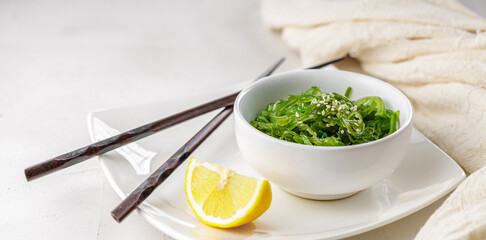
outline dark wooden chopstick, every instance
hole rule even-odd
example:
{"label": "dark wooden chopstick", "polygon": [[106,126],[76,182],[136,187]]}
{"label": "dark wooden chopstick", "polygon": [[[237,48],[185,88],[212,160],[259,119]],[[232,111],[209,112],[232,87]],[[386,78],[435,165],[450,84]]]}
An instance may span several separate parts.
{"label": "dark wooden chopstick", "polygon": [[340,61],[344,59],[346,57],[341,57],[343,58],[334,59],[336,60],[331,60],[331,61],[320,64],[306,68],[306,69],[310,70],[311,69],[318,69],[322,68],[331,64],[333,64]]}
{"label": "dark wooden chopstick", "polygon": [[[195,107],[173,115],[147,124],[106,139],[97,142],[34,165],[27,168],[24,171],[27,181],[30,181],[57,171],[74,165],[96,156],[100,155],[120,147],[151,135],[159,131],[216,109],[232,105],[239,92],[235,93],[207,103]],[[285,59],[281,58],[262,73],[257,79],[268,76],[278,68]]]}
{"label": "dark wooden chopstick", "polygon": [[[112,217],[118,222],[122,221],[139,205],[161,184],[168,178],[177,167],[181,165],[203,141],[233,112],[233,105],[228,106],[216,116],[187,142],[142,183],[129,195],[111,212]],[[345,58],[341,58],[308,68],[306,69],[316,69],[321,68],[342,60]]]}

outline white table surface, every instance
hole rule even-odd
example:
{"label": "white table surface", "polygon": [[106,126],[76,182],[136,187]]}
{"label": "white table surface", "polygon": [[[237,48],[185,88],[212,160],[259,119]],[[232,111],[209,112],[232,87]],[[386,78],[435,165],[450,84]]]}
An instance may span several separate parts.
{"label": "white table surface", "polygon": [[[148,103],[209,90],[243,82],[255,77],[279,57],[284,56],[288,59],[278,72],[300,67],[299,57],[280,41],[278,34],[263,27],[259,17],[258,1],[240,0],[119,1],[105,0],[62,1],[58,0],[32,1],[0,0],[0,239],[172,239],[147,223],[136,212],[119,225],[108,214],[120,201],[105,179],[95,159],[29,183],[24,179],[23,168],[90,143],[86,122],[87,113],[95,109]],[[411,239],[430,215],[445,199],[441,199],[428,207],[399,221],[348,239]],[[486,4],[480,0],[464,2],[486,16]]]}

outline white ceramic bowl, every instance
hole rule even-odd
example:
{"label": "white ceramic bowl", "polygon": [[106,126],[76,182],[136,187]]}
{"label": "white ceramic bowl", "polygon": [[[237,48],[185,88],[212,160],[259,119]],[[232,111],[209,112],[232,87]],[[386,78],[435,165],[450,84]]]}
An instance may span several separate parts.
{"label": "white ceramic bowl", "polygon": [[[280,74],[264,78],[252,84],[241,92],[235,102],[234,109],[236,138],[242,154],[249,165],[264,177],[291,193],[306,198],[324,200],[344,198],[369,187],[391,174],[400,163],[408,147],[412,128],[413,110],[410,102],[404,94],[390,84],[369,76],[344,71],[300,70]],[[299,95],[312,86],[319,86],[322,91],[343,94],[348,86],[353,88],[350,99],[354,100],[367,96],[378,96],[382,98],[386,107],[395,111],[400,109],[400,126],[398,130],[390,135],[375,141],[358,145],[333,147],[311,146],[284,141],[267,135],[252,127],[249,122],[254,119],[268,104],[291,95]]]}

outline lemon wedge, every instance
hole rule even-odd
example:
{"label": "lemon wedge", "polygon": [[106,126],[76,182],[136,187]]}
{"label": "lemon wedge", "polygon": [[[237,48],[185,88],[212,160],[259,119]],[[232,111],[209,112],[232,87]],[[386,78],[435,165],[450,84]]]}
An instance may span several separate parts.
{"label": "lemon wedge", "polygon": [[241,175],[231,170],[218,165],[199,161],[192,156],[186,172],[185,187],[186,197],[192,209],[198,218],[207,225],[223,228],[227,228],[239,226],[250,222],[262,215],[270,206],[272,198],[271,186],[268,180],[263,180]]}

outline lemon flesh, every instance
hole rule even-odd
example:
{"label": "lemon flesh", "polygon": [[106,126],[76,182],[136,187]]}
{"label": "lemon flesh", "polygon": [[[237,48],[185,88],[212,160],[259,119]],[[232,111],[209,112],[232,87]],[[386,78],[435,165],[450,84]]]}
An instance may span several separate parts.
{"label": "lemon flesh", "polygon": [[198,218],[207,225],[224,228],[236,227],[252,221],[262,215],[270,206],[272,198],[271,186],[268,181],[245,176],[238,174],[231,170],[218,165],[199,161],[192,157],[189,163],[186,173],[185,185],[186,197],[192,209]]}

